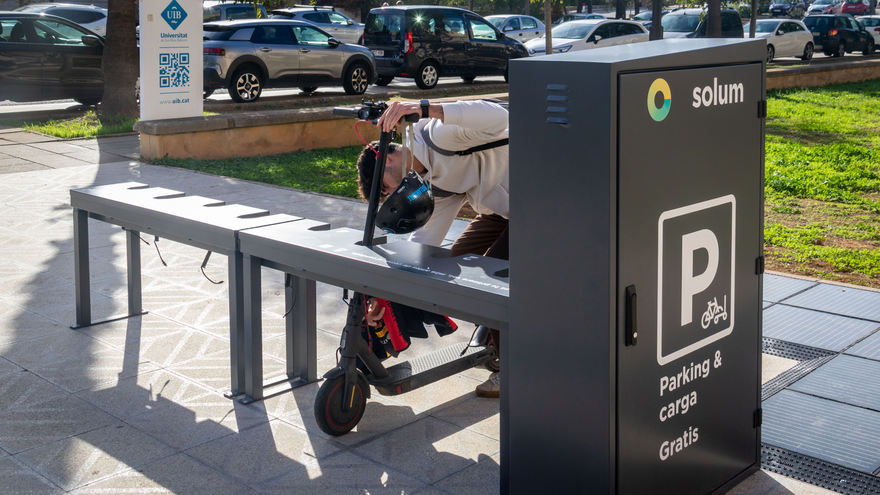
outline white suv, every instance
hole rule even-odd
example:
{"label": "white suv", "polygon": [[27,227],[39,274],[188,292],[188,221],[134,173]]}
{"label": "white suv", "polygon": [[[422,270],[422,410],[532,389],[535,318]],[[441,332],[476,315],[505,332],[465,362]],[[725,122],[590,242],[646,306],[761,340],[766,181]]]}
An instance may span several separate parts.
{"label": "white suv", "polygon": [[67,19],[101,36],[106,36],[107,10],[99,7],[82,5],[57,3],[48,3],[46,4],[31,4],[14,10],[18,11],[32,13],[40,13],[53,15]]}
{"label": "white suv", "polygon": [[288,19],[304,21],[313,24],[344,43],[358,43],[364,31],[364,24],[355,22],[350,18],[331,7],[297,7],[271,10],[271,17],[278,19]]}

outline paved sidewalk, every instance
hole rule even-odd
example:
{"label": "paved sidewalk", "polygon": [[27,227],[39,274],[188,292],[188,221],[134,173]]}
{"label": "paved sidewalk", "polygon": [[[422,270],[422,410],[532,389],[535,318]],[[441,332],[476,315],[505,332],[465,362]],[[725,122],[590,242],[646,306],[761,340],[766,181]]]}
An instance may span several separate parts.
{"label": "paved sidewalk", "polygon": [[[137,136],[83,141],[57,141],[0,129],[0,232],[0,486],[0,493],[31,494],[151,493],[372,494],[489,494],[499,492],[499,401],[477,398],[472,389],[489,375],[485,370],[473,369],[406,395],[389,398],[373,394],[363,420],[351,434],[333,439],[321,432],[313,420],[312,406],[319,383],[246,407],[221,396],[229,384],[228,308],[225,284],[215,285],[199,273],[204,251],[164,240],[157,243],[164,266],[150,237],[142,250],[144,306],[148,315],[76,330],[67,327],[75,322],[72,230],[68,189],[130,180],[331,223],[335,227],[362,228],[365,204],[127,160],[137,156]],[[90,257],[93,320],[126,312],[125,233],[117,228],[90,219]],[[263,271],[264,363],[267,374],[284,369],[283,281],[279,272]],[[319,284],[318,331],[319,373],[333,368],[345,307],[339,289]],[[736,494],[824,494],[826,490],[761,471],[732,491]],[[458,333],[442,339],[414,340],[409,358],[470,338],[470,326],[464,324]],[[798,361],[765,355],[765,381],[791,369]],[[212,280],[226,280],[226,259],[215,254],[205,271]]]}

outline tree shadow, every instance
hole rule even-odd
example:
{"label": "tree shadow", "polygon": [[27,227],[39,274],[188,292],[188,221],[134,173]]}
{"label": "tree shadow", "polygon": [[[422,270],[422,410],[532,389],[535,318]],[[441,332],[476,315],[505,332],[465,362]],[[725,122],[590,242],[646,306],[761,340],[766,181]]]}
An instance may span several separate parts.
{"label": "tree shadow", "polygon": [[[335,479],[335,464],[355,455],[350,444],[329,438],[317,430],[266,410],[262,403],[246,406],[224,398],[215,385],[217,375],[229,379],[228,341],[161,308],[150,314],[74,330],[66,327],[75,321],[72,226],[68,189],[134,180],[223,200],[227,193],[237,193],[247,205],[246,190],[262,201],[261,186],[165,168],[160,175],[140,164],[101,166],[90,178],[87,170],[51,171],[10,176],[1,188],[0,225],[5,253],[0,255],[0,277],[8,283],[0,293],[0,313],[10,316],[0,330],[0,371],[7,378],[15,374],[21,387],[10,391],[16,398],[0,406],[0,447],[34,471],[28,475],[66,490],[82,488],[82,492],[117,487],[140,489],[149,484],[178,493],[239,493],[258,482],[300,475],[305,488],[323,483],[345,483],[380,493],[387,489],[388,471],[367,461],[355,485],[346,477]],[[124,233],[117,227],[89,220],[93,320],[124,312],[127,292]],[[166,362],[145,353],[167,350],[168,354],[195,347],[184,340],[188,334],[201,337],[206,356],[211,354],[210,344],[221,340],[226,346],[224,364],[208,363],[207,378],[187,377],[172,361]],[[200,260],[163,242],[165,260],[173,260],[172,268],[161,272],[152,268],[159,265],[158,255],[142,256],[145,277],[162,291],[187,284],[174,279],[179,265]],[[426,414],[417,415],[410,407],[384,404],[374,407],[380,419],[392,412],[409,425]],[[300,416],[314,420],[305,399],[295,406]],[[191,309],[199,303],[182,300],[165,307]],[[473,462],[447,452],[436,452],[442,457],[465,463]],[[327,474],[314,477],[315,468]]]}

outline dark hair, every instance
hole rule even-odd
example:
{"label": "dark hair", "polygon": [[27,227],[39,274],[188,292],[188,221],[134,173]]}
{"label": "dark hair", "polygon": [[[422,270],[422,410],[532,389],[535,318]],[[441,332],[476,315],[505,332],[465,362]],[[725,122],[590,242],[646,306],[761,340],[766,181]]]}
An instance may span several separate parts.
{"label": "dark hair", "polygon": [[[362,199],[369,201],[373,183],[376,160],[376,154],[373,150],[379,148],[379,141],[374,141],[363,149],[356,162],[358,173],[358,191]],[[388,155],[399,151],[400,145],[396,143],[389,144]]]}

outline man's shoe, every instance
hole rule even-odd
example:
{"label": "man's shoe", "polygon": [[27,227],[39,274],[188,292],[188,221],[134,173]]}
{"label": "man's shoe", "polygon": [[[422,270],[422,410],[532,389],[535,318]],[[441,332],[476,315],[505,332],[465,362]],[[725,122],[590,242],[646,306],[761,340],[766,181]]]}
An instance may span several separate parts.
{"label": "man's shoe", "polygon": [[489,379],[476,387],[475,392],[477,396],[487,398],[500,398],[500,373],[492,373]]}

